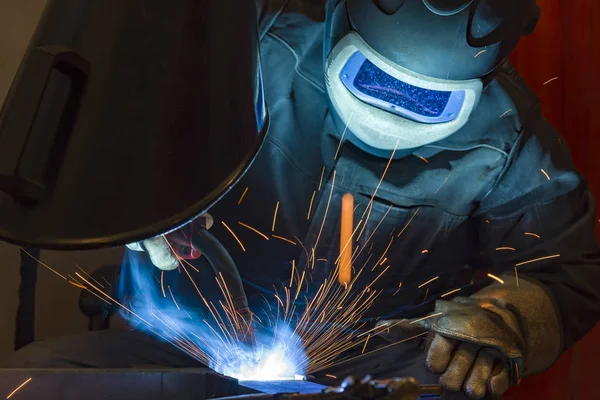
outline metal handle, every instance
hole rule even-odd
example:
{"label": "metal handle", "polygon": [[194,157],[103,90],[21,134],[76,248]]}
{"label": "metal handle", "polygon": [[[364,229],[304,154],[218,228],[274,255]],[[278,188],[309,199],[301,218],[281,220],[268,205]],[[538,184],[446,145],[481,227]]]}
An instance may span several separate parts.
{"label": "metal handle", "polygon": [[89,63],[76,52],[62,45],[49,45],[33,48],[24,62],[13,84],[0,117],[0,190],[5,192],[20,200],[39,201],[44,197],[59,168],[63,154],[77,114],[78,107],[89,71]]}

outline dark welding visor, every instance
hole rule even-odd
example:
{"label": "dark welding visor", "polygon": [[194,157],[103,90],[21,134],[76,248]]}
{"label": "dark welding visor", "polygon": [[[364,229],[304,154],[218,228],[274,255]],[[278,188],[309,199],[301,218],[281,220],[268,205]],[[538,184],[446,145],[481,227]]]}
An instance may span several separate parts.
{"label": "dark welding visor", "polygon": [[255,2],[232,0],[207,1],[121,0],[49,0],[0,115],[0,239],[22,245],[59,249],[84,249],[123,244],[160,234],[179,227],[210,208],[238,179],[250,165],[263,139],[268,125],[260,72]]}

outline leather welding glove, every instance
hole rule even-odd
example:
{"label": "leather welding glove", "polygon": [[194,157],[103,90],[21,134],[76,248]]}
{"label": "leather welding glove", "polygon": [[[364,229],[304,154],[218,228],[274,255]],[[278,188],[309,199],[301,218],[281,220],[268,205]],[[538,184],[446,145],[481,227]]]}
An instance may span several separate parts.
{"label": "leather welding glove", "polygon": [[148,254],[153,265],[161,270],[166,271],[177,269],[179,265],[180,259],[196,259],[200,257],[201,253],[191,245],[192,235],[200,229],[210,229],[214,223],[212,216],[206,213],[202,215],[186,225],[168,234],[146,239],[140,242],[128,244],[127,248],[134,251],[146,251]]}
{"label": "leather welding glove", "polygon": [[381,321],[391,327],[389,335],[393,335],[394,326],[406,336],[407,330],[422,329],[430,330],[425,360],[428,370],[441,375],[439,381],[446,390],[453,392],[463,391],[471,398],[480,399],[487,395],[500,396],[513,384],[518,383],[521,377],[540,373],[554,364],[562,350],[562,334],[559,316],[553,301],[540,284],[520,278],[517,282],[514,276],[503,276],[504,284],[495,283],[469,297],[456,297],[450,301],[438,300],[435,309],[430,318],[401,321]]}

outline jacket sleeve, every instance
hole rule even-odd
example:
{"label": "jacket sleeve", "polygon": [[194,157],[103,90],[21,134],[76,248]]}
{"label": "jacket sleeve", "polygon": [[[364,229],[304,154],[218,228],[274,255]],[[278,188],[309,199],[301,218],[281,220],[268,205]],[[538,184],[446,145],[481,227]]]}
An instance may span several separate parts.
{"label": "jacket sleeve", "polygon": [[529,125],[528,133],[522,133],[513,147],[504,173],[493,189],[480,204],[480,211],[476,221],[480,247],[479,262],[492,268],[535,280],[543,286],[554,301],[562,326],[562,343],[564,350],[577,341],[594,326],[600,318],[600,250],[594,237],[595,215],[595,203],[584,177],[575,171],[566,142],[557,134],[549,123],[540,116]]}

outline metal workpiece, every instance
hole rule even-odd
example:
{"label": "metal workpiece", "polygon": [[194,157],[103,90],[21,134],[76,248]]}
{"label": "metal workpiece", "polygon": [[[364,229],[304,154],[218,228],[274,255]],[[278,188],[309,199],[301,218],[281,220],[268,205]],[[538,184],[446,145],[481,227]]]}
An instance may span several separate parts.
{"label": "metal workpiece", "polygon": [[359,381],[347,377],[338,387],[327,387],[317,383],[304,380],[258,381],[240,381],[217,373],[207,368],[159,368],[97,369],[0,369],[0,396],[22,400],[32,399],[61,400],[154,400],[177,399],[202,400],[206,399],[235,400],[411,400],[439,399],[442,393],[440,385],[419,385],[413,378],[395,378],[383,380],[372,380],[368,377]]}
{"label": "metal workpiece", "polygon": [[443,393],[441,385],[420,385],[414,378],[394,378],[379,380],[371,380],[368,376],[360,380],[349,377],[343,380],[340,386],[328,387],[308,381],[296,381],[292,380],[282,381],[240,381],[240,387],[257,390],[261,393],[236,396],[227,400],[269,400],[273,399],[282,400],[411,400],[440,399]]}
{"label": "metal workpiece", "polygon": [[217,397],[234,396],[238,394],[238,384],[237,380],[216,373],[208,368],[190,369],[150,369],[0,369],[0,394],[5,398],[14,392],[12,398],[20,400],[34,399],[59,400],[137,400],[153,400],[180,399],[199,400]]}

